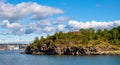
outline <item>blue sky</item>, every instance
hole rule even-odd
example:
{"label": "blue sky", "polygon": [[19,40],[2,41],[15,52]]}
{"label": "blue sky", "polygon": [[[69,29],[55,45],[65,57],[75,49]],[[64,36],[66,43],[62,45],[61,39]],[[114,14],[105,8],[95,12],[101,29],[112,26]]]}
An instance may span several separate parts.
{"label": "blue sky", "polygon": [[34,37],[39,36],[45,36],[48,34],[54,34],[54,32],[64,31],[63,32],[78,30],[81,28],[85,28],[85,29],[89,28],[100,29],[108,28],[109,29],[120,25],[120,0],[0,0],[0,42],[9,42],[26,41],[30,41],[34,39]]}

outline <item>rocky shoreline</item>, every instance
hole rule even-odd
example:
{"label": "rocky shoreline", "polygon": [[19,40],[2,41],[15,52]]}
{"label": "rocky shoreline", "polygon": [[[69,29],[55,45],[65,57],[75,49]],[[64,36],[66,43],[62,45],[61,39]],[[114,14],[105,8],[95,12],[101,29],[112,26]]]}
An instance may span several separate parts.
{"label": "rocky shoreline", "polygon": [[43,55],[120,55],[120,53],[119,49],[116,48],[112,46],[107,45],[109,46],[94,46],[96,47],[92,46],[84,46],[86,47],[82,46],[77,47],[75,46],[68,46],[70,47],[62,46],[63,47],[57,46],[51,46],[53,47],[49,46],[51,47],[47,46],[44,46],[33,48],[29,46],[28,46],[24,52],[21,53],[24,54],[28,54]]}

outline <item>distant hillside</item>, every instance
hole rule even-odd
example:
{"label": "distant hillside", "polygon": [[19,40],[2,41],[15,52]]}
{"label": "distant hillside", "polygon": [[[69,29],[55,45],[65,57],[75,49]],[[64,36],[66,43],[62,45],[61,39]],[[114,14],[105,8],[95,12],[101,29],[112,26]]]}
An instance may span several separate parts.
{"label": "distant hillside", "polygon": [[63,55],[61,54],[66,55],[80,55],[84,53],[85,54],[90,53],[88,54],[92,53],[96,54],[96,52],[100,52],[109,51],[119,50],[120,40],[120,26],[117,27],[110,30],[106,29],[102,30],[99,29],[95,31],[95,30],[91,28],[89,29],[80,29],[79,31],[71,32],[64,33],[62,32],[56,32],[54,35],[50,36],[48,34],[47,38],[44,38],[43,36],[39,39],[37,36],[34,41],[34,42],[30,44],[31,45],[27,47],[25,53],[34,54],[56,54]]}

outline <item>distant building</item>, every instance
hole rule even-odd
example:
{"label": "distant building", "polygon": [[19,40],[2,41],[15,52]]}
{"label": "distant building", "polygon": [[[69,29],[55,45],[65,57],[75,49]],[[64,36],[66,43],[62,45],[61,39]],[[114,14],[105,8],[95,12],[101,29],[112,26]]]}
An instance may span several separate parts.
{"label": "distant building", "polygon": [[19,50],[19,46],[15,45],[7,45],[7,50]]}
{"label": "distant building", "polygon": [[25,48],[30,44],[0,44],[0,50],[25,50]]}

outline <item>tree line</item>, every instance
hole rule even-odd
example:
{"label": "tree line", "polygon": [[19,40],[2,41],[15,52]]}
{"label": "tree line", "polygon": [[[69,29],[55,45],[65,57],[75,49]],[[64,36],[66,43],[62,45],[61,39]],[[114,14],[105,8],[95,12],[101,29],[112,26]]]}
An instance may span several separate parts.
{"label": "tree line", "polygon": [[34,41],[34,42],[30,45],[34,47],[44,45],[46,43],[50,43],[52,45],[70,45],[68,46],[73,45],[78,45],[76,46],[85,45],[95,45],[93,46],[98,45],[104,44],[103,45],[107,43],[109,44],[116,45],[120,45],[120,26],[116,27],[115,27],[109,30],[107,29],[102,30],[100,29],[96,30],[92,28],[86,29],[81,29],[78,31],[64,33],[62,32],[55,32],[54,35],[47,35],[47,36],[45,39],[42,35],[41,38],[36,37]]}

